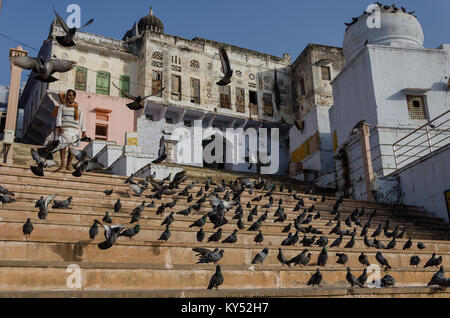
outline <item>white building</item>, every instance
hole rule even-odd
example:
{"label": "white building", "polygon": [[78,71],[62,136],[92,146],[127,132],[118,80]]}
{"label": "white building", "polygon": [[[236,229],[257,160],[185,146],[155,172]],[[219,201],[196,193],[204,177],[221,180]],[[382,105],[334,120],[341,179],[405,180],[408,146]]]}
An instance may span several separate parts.
{"label": "white building", "polygon": [[[336,183],[339,190],[356,199],[366,199],[364,184],[360,142],[357,135],[351,135],[353,127],[363,119],[370,125],[370,142],[373,170],[377,177],[388,176],[402,166],[430,152],[410,152],[402,157],[394,158],[393,143],[425,124],[424,131],[428,122],[449,110],[450,44],[444,44],[435,49],[423,48],[424,35],[420,24],[414,15],[389,6],[377,8],[381,23],[379,28],[367,22],[375,16],[366,14],[359,16],[357,22],[348,26],[343,43],[343,50],[347,63],[331,83],[333,90],[334,106],[330,108],[330,127],[340,153],[336,157],[337,178]],[[449,122],[429,133],[436,137],[433,141],[435,150],[449,143]],[[421,144],[422,150],[426,150],[428,146],[423,144],[423,140],[418,139],[402,150],[412,149],[411,145]],[[432,128],[449,118],[444,116],[433,123]],[[400,187],[394,186],[391,191],[396,192]],[[443,182],[450,188],[450,181]],[[378,185],[374,184],[373,190],[377,190]],[[381,193],[375,196],[381,200]],[[448,162],[446,169],[450,170]]]}

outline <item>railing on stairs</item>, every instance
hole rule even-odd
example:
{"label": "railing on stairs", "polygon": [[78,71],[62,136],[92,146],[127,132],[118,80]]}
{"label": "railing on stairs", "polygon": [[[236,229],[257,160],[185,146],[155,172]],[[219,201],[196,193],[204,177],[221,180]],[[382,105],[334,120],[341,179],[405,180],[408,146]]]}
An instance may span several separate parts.
{"label": "railing on stairs", "polygon": [[[416,159],[424,156],[425,154],[430,153],[439,148],[448,144],[450,137],[450,109],[439,116],[418,128],[404,137],[395,142],[392,146],[393,148],[394,158],[396,169]],[[409,137],[414,138],[408,140]],[[436,138],[440,136],[442,138]]]}

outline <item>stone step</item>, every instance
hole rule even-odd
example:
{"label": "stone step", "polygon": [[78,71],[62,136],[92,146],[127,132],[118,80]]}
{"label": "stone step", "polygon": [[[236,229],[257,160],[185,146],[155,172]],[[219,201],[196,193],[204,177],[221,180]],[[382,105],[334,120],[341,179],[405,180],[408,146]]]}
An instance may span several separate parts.
{"label": "stone step", "polygon": [[[71,237],[64,238],[51,236],[45,237],[32,237],[27,241],[23,238],[4,238],[0,247],[0,260],[47,261],[96,262],[108,262],[113,263],[120,262],[132,264],[136,263],[163,264],[169,266],[176,264],[195,264],[198,259],[192,248],[197,247],[202,247],[210,249],[218,248],[224,250],[224,256],[219,262],[223,265],[240,265],[250,267],[254,256],[267,246],[269,251],[267,258],[262,266],[267,266],[295,268],[299,266],[282,266],[277,259],[279,246],[264,245],[260,246],[240,243],[232,244],[215,244],[209,243],[201,244],[179,240],[166,242],[141,238],[132,240],[125,238],[119,238],[118,242],[111,248],[107,250],[100,250],[96,244],[104,240],[103,233],[91,241],[86,234],[85,240]],[[432,256],[431,249],[435,246],[431,246],[425,252],[416,250],[409,251],[391,250],[382,250],[383,255],[394,269],[404,268],[411,271],[420,270],[437,270],[437,267],[423,268],[427,261]],[[329,248],[328,253],[328,262],[324,268],[344,268],[348,266],[362,271],[364,267],[358,260],[359,255],[363,252],[367,255],[370,263],[381,267],[375,257],[377,250],[373,249],[368,250],[357,248],[350,249],[336,248]],[[304,247],[298,246],[282,247],[283,254],[289,260],[303,251]],[[322,248],[316,246],[306,248],[312,255],[308,267],[314,267]],[[346,253],[349,259],[346,265],[336,264],[336,253]],[[410,265],[410,257],[417,254],[422,261],[417,268]],[[449,252],[433,251],[443,258],[444,268],[450,259]],[[179,233],[175,233],[174,237]]]}
{"label": "stone step", "polygon": [[[27,291],[68,289],[76,283],[73,267],[78,264],[80,271],[80,287],[87,290],[165,290],[196,289],[205,290],[211,277],[215,271],[215,265],[173,265],[168,268],[163,264],[121,263],[98,263],[94,262],[86,263],[22,261],[0,261],[0,291]],[[256,266],[249,270],[248,266],[230,265],[221,265],[224,281],[218,289],[243,289],[306,288],[308,280],[315,271],[315,267],[305,268],[295,268],[260,266]],[[399,269],[388,272],[397,280],[396,286],[413,286],[425,288],[435,271],[431,270],[420,270]],[[347,271],[343,268],[330,269],[326,268],[321,270],[323,276],[322,287],[350,287],[345,278]],[[361,272],[355,271],[354,275],[360,276]],[[385,275],[381,272],[381,278]]]}
{"label": "stone step", "polygon": [[[33,224],[49,224],[49,222],[65,225],[75,224],[76,225],[91,226],[94,219],[102,220],[105,214],[104,210],[93,210],[87,211],[86,209],[76,208],[64,210],[56,209],[51,210],[46,220],[38,220],[36,209],[13,207],[10,204],[0,210],[0,217],[3,222],[15,222],[21,224],[28,218],[32,219]],[[441,235],[431,229],[427,233],[423,228],[421,232],[417,232],[412,228],[408,228],[403,239],[397,239],[397,245],[402,246],[407,239],[411,237],[416,242],[420,240],[425,243],[429,240],[442,240],[446,237],[445,232]],[[266,239],[273,236],[278,245],[289,233],[282,233],[282,228],[289,223],[286,221],[282,224],[273,222],[269,219],[264,222],[260,229]],[[163,215],[156,215],[155,210],[149,211],[146,209],[141,215],[140,225],[144,229],[148,227],[157,230],[165,228],[160,224],[170,214],[167,212]],[[171,228],[178,228],[190,232],[197,232],[196,228],[189,229],[189,226],[198,219],[200,215],[185,216],[175,215]],[[327,237],[330,243],[339,236],[335,234],[328,234],[333,226],[325,226],[325,222],[316,220],[311,224],[324,234],[315,234],[317,240],[322,235]],[[120,212],[116,213],[110,210],[110,215],[114,224],[122,224],[130,222],[131,219],[129,213],[124,213]],[[237,229],[236,221],[229,218],[229,222],[222,227],[224,238],[235,229]],[[208,221],[203,227],[206,234],[211,234],[216,231],[211,223]],[[363,241],[360,236],[361,228],[357,228],[356,245],[362,245]],[[244,233],[252,238],[258,233],[245,230],[238,230],[239,234]],[[386,238],[383,233],[378,238],[384,245],[388,244],[391,238]],[[370,238],[375,229],[376,225],[374,223],[369,231]],[[345,236],[342,243],[344,246],[350,238],[349,236]],[[251,226],[251,222],[245,220],[246,230]],[[343,224],[342,229],[352,229]],[[295,233],[295,228],[291,225],[291,232]],[[309,239],[314,234],[306,234]],[[304,234],[299,232],[300,239]],[[449,242],[444,240],[443,243]]]}
{"label": "stone step", "polygon": [[[219,290],[195,289],[161,290],[150,290],[146,289],[138,290],[89,290],[73,289],[22,291],[0,291],[0,298],[326,298],[416,298],[446,298],[450,297],[450,290],[443,290],[438,287],[428,287],[402,286],[393,288],[358,288],[336,287],[306,288],[285,288],[243,289],[223,289],[221,286]],[[265,309],[263,305],[261,312]]]}
{"label": "stone step", "polygon": [[[106,188],[109,185],[120,185],[128,187],[122,183],[126,180],[126,177],[122,176],[98,174],[99,173],[87,173],[83,174],[82,181],[78,178],[72,176],[71,172],[61,171],[53,171],[48,173],[43,177],[38,177],[32,174],[29,167],[17,166],[12,166],[4,167],[0,166],[0,175],[10,175],[14,176],[31,177],[35,179],[46,180],[50,180],[61,179],[65,181],[69,181],[82,182],[83,184],[94,183]],[[382,203],[363,201],[357,201],[348,199],[344,199],[343,205],[347,204],[350,207],[357,208],[355,207],[361,208],[364,206],[368,209],[378,208],[376,210],[382,210],[397,211],[400,207]],[[425,216],[429,215],[420,208],[412,206],[399,206],[403,209],[407,209],[411,212],[417,212],[421,215]],[[282,193],[278,191],[274,191],[274,195],[286,195],[286,199],[296,203],[291,194],[286,191]],[[310,196],[313,196],[320,199],[322,195],[309,195],[302,193],[297,193],[298,195],[306,198]],[[331,205],[335,203],[336,197],[328,196],[329,204]],[[265,194],[267,191],[254,190],[254,197],[260,194]],[[184,182],[180,188],[181,192],[182,187],[190,183],[194,179]],[[137,181],[142,179],[136,178]],[[198,192],[200,188],[196,188]]]}
{"label": "stone step", "polygon": [[[111,188],[104,185],[94,185],[78,181],[72,181],[71,183],[61,182],[55,184],[54,180],[42,182],[42,180],[32,179],[27,179],[20,178],[18,181],[16,176],[2,176],[2,185],[14,192],[18,192],[43,194],[56,193],[63,195],[81,195],[85,198],[98,198],[100,196],[107,198],[102,192],[107,188]],[[412,215],[413,213],[401,211],[393,214],[389,211],[377,209],[377,216],[383,216],[402,217],[410,219],[419,217],[422,225],[424,221],[427,223],[439,223],[446,226],[450,226],[446,223],[442,223],[441,219],[428,218]],[[115,191],[112,197],[123,196],[134,199],[135,203],[146,198],[139,198],[130,194],[131,190],[127,186],[121,185],[117,185],[112,187]],[[314,204],[315,208],[325,214],[331,210],[332,202],[318,202],[312,201],[307,198],[305,200],[305,206],[308,207]],[[278,201],[278,198],[283,198],[283,205],[286,209],[293,208],[296,202],[283,195],[277,195],[275,200]],[[346,217],[347,213],[351,213],[354,209],[353,207],[347,207],[344,202],[339,209],[343,213],[342,218]],[[241,204],[245,205],[254,198],[244,193],[241,197]],[[265,199],[258,202],[251,202],[252,206],[256,206],[261,207],[269,201]],[[176,198],[180,200],[186,199],[186,197],[175,195],[169,199]],[[189,192],[195,195],[199,188],[195,188]],[[362,220],[367,219],[367,215],[372,211],[367,211],[366,216],[360,219]],[[166,198],[169,196],[164,196],[163,203]],[[276,204],[272,209],[276,210]],[[151,193],[149,189],[147,193]],[[195,203],[196,200],[191,203]]]}

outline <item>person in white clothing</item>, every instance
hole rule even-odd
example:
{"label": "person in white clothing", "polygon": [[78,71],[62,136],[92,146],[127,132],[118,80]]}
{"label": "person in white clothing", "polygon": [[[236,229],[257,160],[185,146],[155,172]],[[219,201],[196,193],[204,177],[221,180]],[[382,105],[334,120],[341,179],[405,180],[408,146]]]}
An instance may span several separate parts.
{"label": "person in white clothing", "polygon": [[[79,132],[81,127],[82,134],[81,138],[87,137],[85,128],[84,115],[81,109],[75,101],[76,92],[70,88],[65,95],[61,92],[60,97],[62,103],[59,107],[56,120],[56,134],[62,143],[75,143],[69,147],[72,149],[80,147],[80,136]],[[66,149],[62,149],[60,152],[61,158],[61,162],[60,169],[66,168],[66,170],[70,170],[73,157],[69,150],[67,161],[67,165],[65,165],[65,157]]]}

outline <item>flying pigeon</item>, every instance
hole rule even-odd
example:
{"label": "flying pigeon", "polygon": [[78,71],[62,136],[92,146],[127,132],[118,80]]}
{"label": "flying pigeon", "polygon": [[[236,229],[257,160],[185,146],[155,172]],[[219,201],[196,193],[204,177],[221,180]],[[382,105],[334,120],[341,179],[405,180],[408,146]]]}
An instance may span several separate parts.
{"label": "flying pigeon", "polygon": [[16,195],[12,192],[11,192],[2,186],[0,184],[0,194],[13,196]]}
{"label": "flying pigeon", "polygon": [[38,176],[44,176],[43,170],[44,168],[57,166],[57,163],[52,159],[45,159],[44,157],[40,156],[38,152],[36,150],[32,149],[31,150],[31,155],[32,157],[35,161],[37,165],[35,166],[30,166],[30,168],[33,173],[34,174]]}
{"label": "flying pigeon", "polygon": [[52,74],[59,72],[63,73],[72,70],[76,65],[75,61],[71,61],[60,59],[53,59],[45,60],[41,57],[35,58],[27,56],[15,56],[11,58],[11,62],[15,65],[23,69],[32,70],[39,75],[34,78],[40,81],[50,83],[59,80],[52,76]]}
{"label": "flying pigeon", "polygon": [[153,96],[158,96],[165,88],[166,87],[160,88],[154,95],[153,93],[145,96],[138,95],[140,96],[134,96],[122,89],[121,89],[113,82],[112,84],[125,96],[129,99],[133,100],[132,101],[131,103],[127,103],[126,106],[131,110],[139,110],[144,108],[146,106],[142,104],[148,97]]}
{"label": "flying pigeon", "polygon": [[223,249],[219,250],[217,247],[214,251],[212,251],[205,248],[197,247],[192,249],[194,250],[193,251],[197,252],[196,256],[199,256],[199,261],[198,259],[197,264],[202,263],[212,263],[216,264],[223,257],[224,251]]}
{"label": "flying pigeon", "polygon": [[[53,201],[56,196],[56,194],[54,194],[49,196],[38,205],[39,209],[39,211],[38,215],[39,219],[46,219],[46,218],[48,214],[48,208],[49,204]],[[37,206],[37,203],[36,204]]]}
{"label": "flying pigeon", "polygon": [[98,247],[103,250],[105,250],[111,248],[116,242],[120,232],[126,227],[126,224],[122,224],[110,226],[105,224],[103,224],[97,220],[97,223],[103,226],[105,231],[104,230],[105,241],[102,242],[98,244]]}
{"label": "flying pigeon", "polygon": [[54,7],[53,6],[53,10],[59,23],[63,29],[66,34],[63,36],[56,36],[56,41],[61,45],[65,47],[68,47],[75,46],[75,44],[73,40],[77,31],[91,24],[94,20],[95,19],[90,19],[89,21],[79,28],[74,27],[70,28],[69,28],[65,22],[59,15],[56,11]]}
{"label": "flying pigeon", "polygon": [[221,61],[223,71],[224,75],[221,80],[216,83],[217,85],[222,86],[228,85],[231,81],[231,77],[233,73],[233,70],[231,69],[229,60],[226,51],[222,46],[220,49],[219,47],[219,54]]}
{"label": "flying pigeon", "polygon": [[161,163],[167,156],[166,152],[166,148],[164,140],[164,136],[162,136],[160,140],[158,153],[158,157],[154,160],[153,159],[152,163]]}

